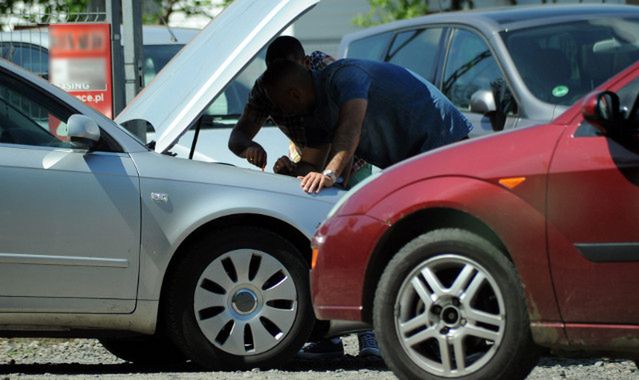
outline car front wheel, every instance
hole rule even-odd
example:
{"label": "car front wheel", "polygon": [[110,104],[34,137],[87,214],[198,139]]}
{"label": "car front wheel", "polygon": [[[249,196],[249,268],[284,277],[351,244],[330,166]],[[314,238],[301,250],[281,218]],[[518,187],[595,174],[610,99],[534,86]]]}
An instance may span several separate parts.
{"label": "car front wheel", "polygon": [[373,315],[375,329],[383,356],[389,366],[399,378],[442,379],[518,379],[525,378],[537,362],[538,351],[532,340],[522,287],[512,263],[494,246],[483,238],[467,231],[455,229],[443,229],[430,232],[418,237],[402,248],[385,269],[376,291]]}
{"label": "car front wheel", "polygon": [[289,359],[299,350],[312,330],[314,320],[310,300],[308,282],[308,266],[295,246],[277,234],[258,228],[234,228],[217,232],[193,245],[188,253],[178,265],[171,282],[165,307],[167,315],[167,330],[175,342],[187,356],[205,368],[216,369],[230,369],[277,366]]}

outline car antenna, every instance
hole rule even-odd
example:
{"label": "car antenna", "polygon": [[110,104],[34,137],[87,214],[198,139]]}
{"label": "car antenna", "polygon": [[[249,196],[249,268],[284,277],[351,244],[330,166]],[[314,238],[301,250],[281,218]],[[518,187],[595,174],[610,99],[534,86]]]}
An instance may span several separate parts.
{"label": "car antenna", "polygon": [[168,23],[167,19],[165,17],[161,17],[161,20],[164,25],[171,36],[171,42],[178,42],[178,40],[172,30]]}

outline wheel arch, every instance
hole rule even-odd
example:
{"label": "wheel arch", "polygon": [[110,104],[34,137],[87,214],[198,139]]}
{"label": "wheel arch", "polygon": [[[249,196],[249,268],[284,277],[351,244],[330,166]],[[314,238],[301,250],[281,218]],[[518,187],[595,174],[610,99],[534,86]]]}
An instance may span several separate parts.
{"label": "wheel arch", "polygon": [[374,295],[379,281],[385,268],[397,252],[406,244],[420,235],[441,228],[460,228],[474,233],[486,239],[501,251],[508,259],[512,261],[503,242],[489,226],[479,219],[465,212],[451,208],[431,208],[417,211],[404,217],[387,230],[378,242],[374,250],[366,270],[364,288],[363,286],[362,303],[363,307],[362,316],[365,321],[372,323],[372,315]]}
{"label": "wheel arch", "polygon": [[166,298],[166,293],[169,286],[169,280],[173,274],[181,259],[184,258],[190,246],[204,236],[218,231],[235,227],[248,228],[253,227],[260,228],[274,232],[283,237],[294,245],[302,255],[305,261],[310,268],[311,257],[312,253],[310,243],[310,239],[295,227],[279,219],[264,215],[247,213],[245,214],[236,214],[224,216],[210,221],[202,225],[188,235],[182,242],[176,250],[171,259],[164,274],[162,284],[160,295],[158,319],[158,330],[163,328],[162,318],[164,305]]}

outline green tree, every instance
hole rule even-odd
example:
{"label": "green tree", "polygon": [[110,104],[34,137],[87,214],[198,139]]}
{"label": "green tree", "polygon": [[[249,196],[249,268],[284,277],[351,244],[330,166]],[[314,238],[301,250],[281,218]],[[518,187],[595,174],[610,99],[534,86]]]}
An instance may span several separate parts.
{"label": "green tree", "polygon": [[[87,8],[95,1],[89,0],[2,0],[0,3],[0,15],[15,15],[20,18],[25,18],[27,22],[40,23],[48,23],[54,21],[66,20],[70,15],[82,12],[86,12]],[[31,11],[36,8],[38,11]]]}
{"label": "green tree", "polygon": [[[163,24],[167,22],[172,13],[179,12],[184,13],[186,16],[201,15],[212,18],[211,10],[220,3],[219,2],[208,0],[146,0],[147,4],[146,3],[143,9],[143,22],[146,24]],[[223,5],[225,6],[233,0],[224,0]]]}
{"label": "green tree", "polygon": [[359,26],[366,27],[402,19],[406,19],[424,15],[428,12],[427,0],[368,0],[370,5],[370,9],[368,13],[364,14],[358,14],[353,20],[354,24]]}
{"label": "green tree", "polygon": [[[368,13],[364,14],[359,14],[353,19],[354,25],[365,27],[391,22],[396,20],[407,19],[424,15],[429,12],[428,5],[428,0],[368,0],[370,5],[370,9]],[[453,11],[465,9],[470,9],[474,8],[474,0],[450,0],[449,7],[444,11]],[[516,4],[518,0],[509,0],[512,4]]]}

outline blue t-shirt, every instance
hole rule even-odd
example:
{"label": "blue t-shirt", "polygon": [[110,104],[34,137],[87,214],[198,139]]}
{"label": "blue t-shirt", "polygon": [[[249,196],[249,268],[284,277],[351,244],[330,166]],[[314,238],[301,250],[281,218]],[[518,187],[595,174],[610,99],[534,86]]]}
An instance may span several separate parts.
{"label": "blue t-shirt", "polygon": [[347,101],[355,99],[368,99],[367,109],[356,155],[376,166],[384,168],[418,154],[463,139],[471,131],[472,125],[466,118],[435,86],[424,80],[418,79],[404,68],[392,64],[373,61],[350,59],[344,59],[335,62],[320,72],[313,73],[316,95],[316,107],[312,117],[305,118],[307,140],[310,147],[332,142],[336,131],[340,107]]}

